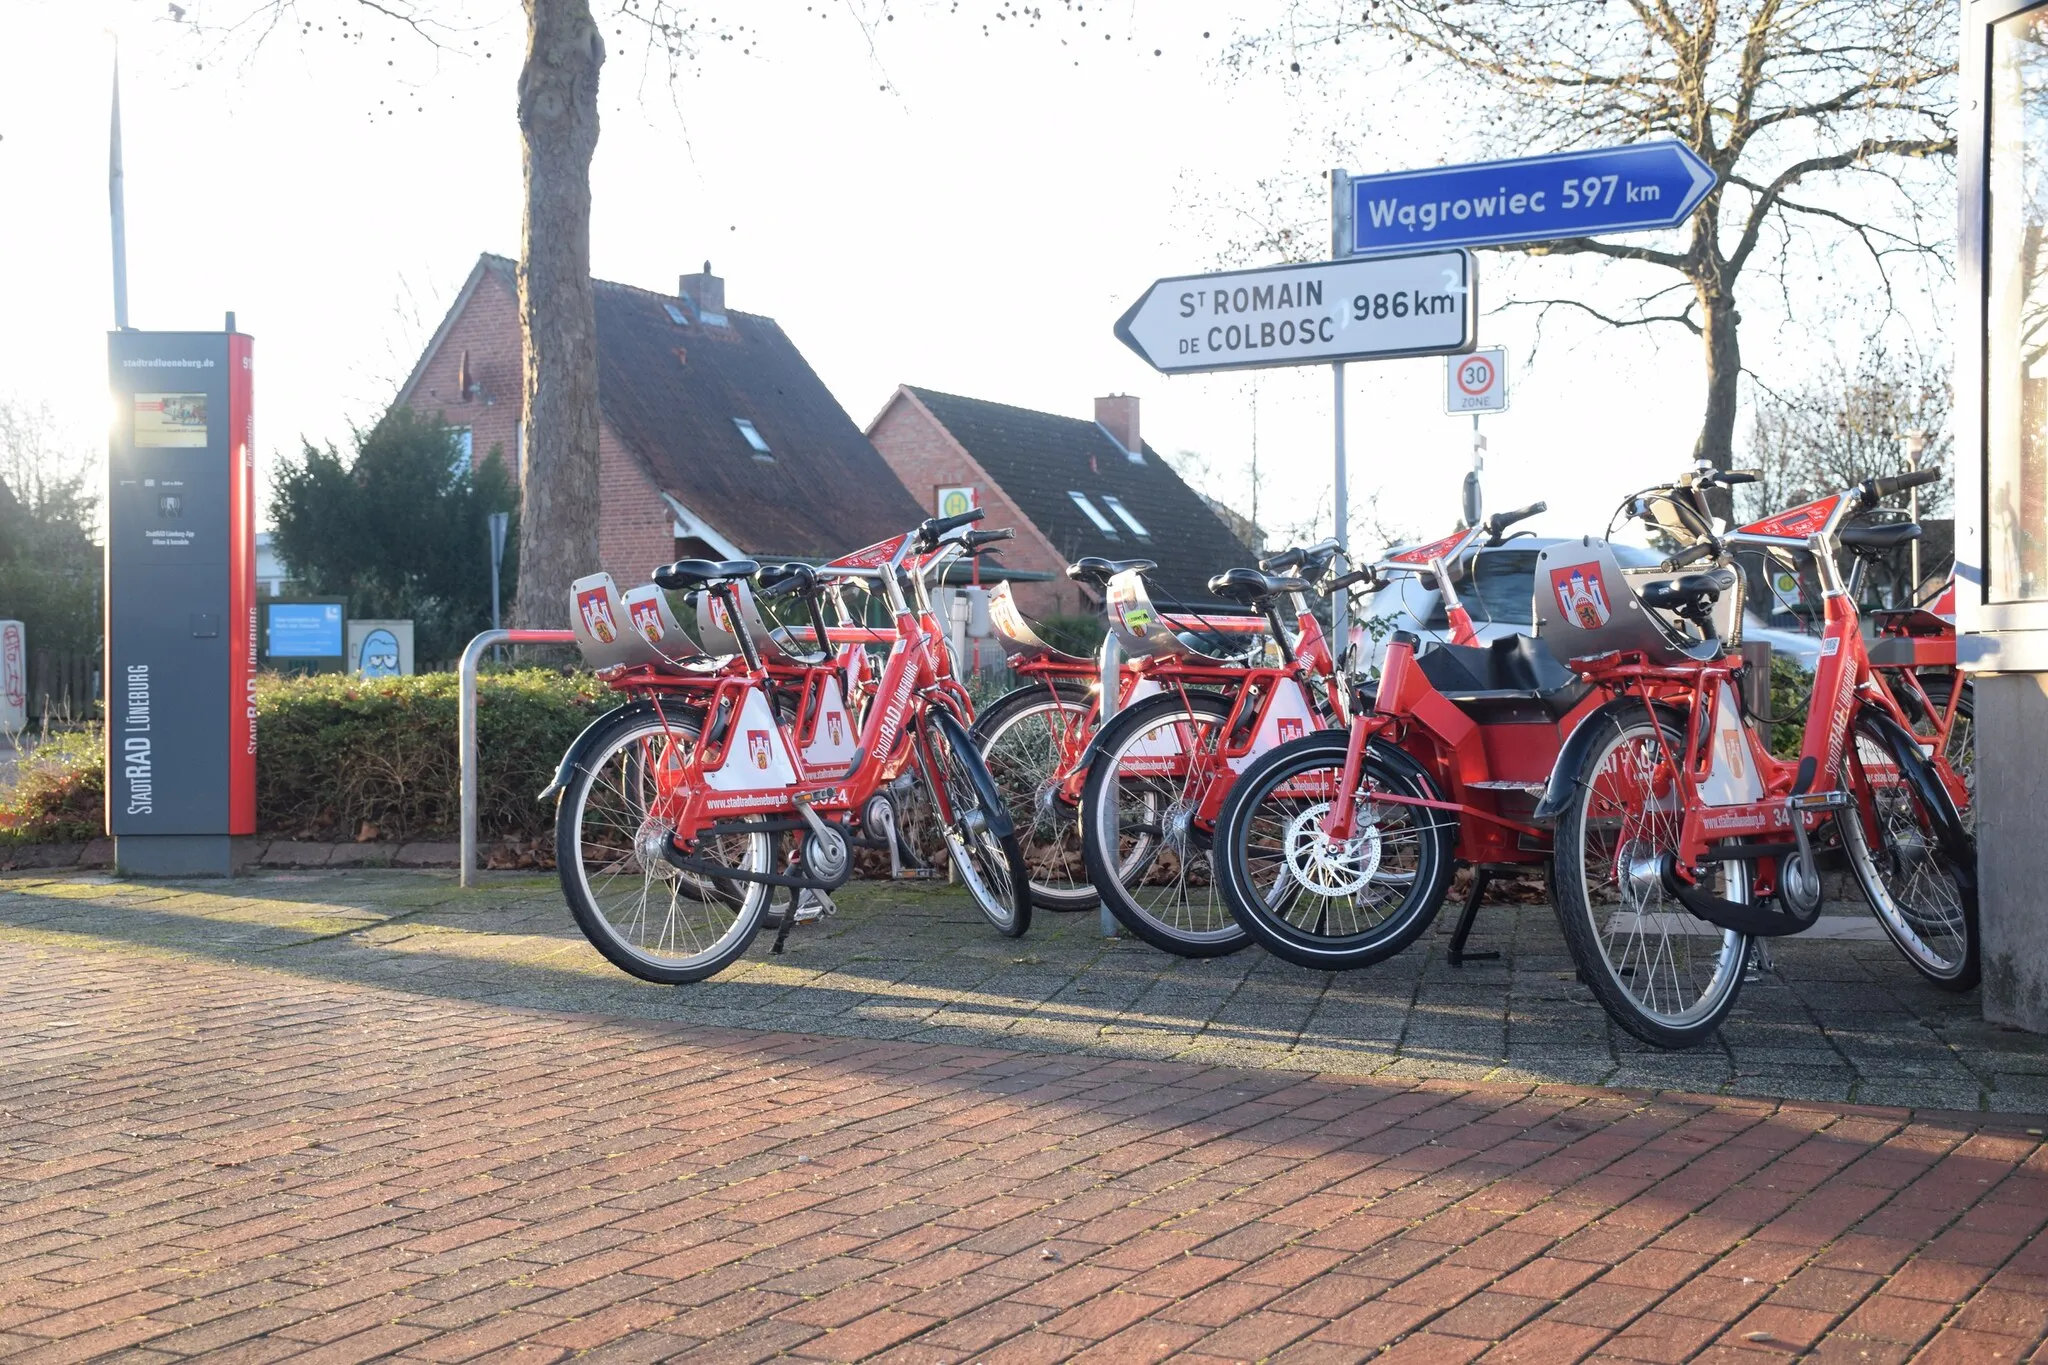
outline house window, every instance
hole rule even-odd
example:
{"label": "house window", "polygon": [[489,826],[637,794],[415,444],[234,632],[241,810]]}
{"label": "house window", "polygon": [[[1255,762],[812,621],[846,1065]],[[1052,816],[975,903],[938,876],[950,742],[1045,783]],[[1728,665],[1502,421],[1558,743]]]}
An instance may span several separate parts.
{"label": "house window", "polygon": [[1114,496],[1104,495],[1102,501],[1121,522],[1130,529],[1133,534],[1141,538],[1150,539],[1149,533],[1145,526]]}
{"label": "house window", "polygon": [[451,430],[452,448],[451,473],[458,476],[468,474],[473,469],[473,430],[469,427],[458,427]]}
{"label": "house window", "polygon": [[663,306],[671,321],[677,326],[689,326],[688,318],[684,311],[676,305],[671,303],[665,303]]}
{"label": "house window", "polygon": [[1069,495],[1075,504],[1107,538],[1118,539],[1118,534],[1113,525],[1093,503],[1079,490],[1069,490]]}
{"label": "house window", "polygon": [[743,438],[755,453],[757,457],[772,457],[772,450],[751,421],[743,418],[733,418],[733,423]]}

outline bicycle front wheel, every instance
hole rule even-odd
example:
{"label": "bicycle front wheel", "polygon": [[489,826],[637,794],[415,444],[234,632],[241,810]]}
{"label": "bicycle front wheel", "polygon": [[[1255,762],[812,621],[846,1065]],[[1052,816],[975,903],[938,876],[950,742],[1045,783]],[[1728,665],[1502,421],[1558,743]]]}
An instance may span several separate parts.
{"label": "bicycle front wheel", "polygon": [[[1678,853],[1684,789],[1670,759],[1685,752],[1685,734],[1639,710],[1632,715],[1599,715],[1584,722],[1605,728],[1593,746],[1573,799],[1555,826],[1554,893],[1560,925],[1580,975],[1615,1022],[1640,1040],[1666,1050],[1692,1047],[1711,1038],[1733,1007],[1741,989],[1749,936],[1714,926],[1693,916],[1662,884],[1662,863]],[[1750,884],[1747,862],[1720,862],[1702,886],[1728,901],[1747,903]]]}
{"label": "bicycle front wheel", "polygon": [[1016,833],[998,836],[990,826],[998,805],[983,794],[995,792],[995,786],[964,724],[948,710],[935,705],[927,713],[917,757],[957,876],[986,918],[1006,937],[1020,937],[1029,927],[1031,916],[1028,871]]}
{"label": "bicycle front wheel", "polygon": [[1925,796],[1938,791],[1939,778],[1929,770],[1919,745],[1903,731],[1865,710],[1853,721],[1851,753],[1845,758],[1844,784],[1857,806],[1836,816],[1849,863],[1880,924],[1912,966],[1936,986],[1959,993],[1978,984],[1981,973],[1978,909],[1971,850],[1952,846],[1943,832],[1948,812],[1932,809]]}
{"label": "bicycle front wheel", "polygon": [[1367,749],[1351,837],[1333,840],[1322,827],[1341,786],[1348,747],[1348,734],[1334,731],[1307,736],[1276,748],[1240,776],[1219,814],[1214,851],[1219,881],[1232,916],[1271,953],[1297,965],[1322,970],[1345,970],[1378,963],[1410,946],[1432,921],[1448,889],[1455,849],[1456,816],[1448,811],[1374,799],[1380,794],[1422,800],[1440,799],[1429,779],[1373,746]]}
{"label": "bicycle front wheel", "polygon": [[[678,869],[663,855],[675,827],[661,813],[661,780],[679,769],[697,738],[693,724],[644,713],[628,713],[598,734],[559,799],[556,827],[557,870],[573,916],[585,936],[612,963],[632,975],[663,984],[684,984],[713,976],[743,954],[758,930],[771,888],[759,882],[703,876]],[[692,854],[697,860],[756,874],[770,872],[773,840],[762,833],[705,839]]]}
{"label": "bicycle front wheel", "polygon": [[1215,785],[1233,778],[1219,750],[1232,702],[1209,692],[1158,695],[1127,709],[1102,727],[1082,791],[1083,847],[1094,887],[1121,923],[1153,946],[1189,958],[1225,956],[1252,941],[1227,908],[1212,865],[1210,830],[1201,813],[1212,802]]}
{"label": "bicycle front wheel", "polygon": [[1063,795],[1065,780],[1091,732],[1093,708],[1086,690],[1078,686],[1031,684],[1008,693],[980,712],[970,733],[1018,824],[1018,836],[1030,873],[1029,888],[1033,905],[1044,910],[1066,912],[1094,909],[1099,899],[1088,878],[1075,804]]}

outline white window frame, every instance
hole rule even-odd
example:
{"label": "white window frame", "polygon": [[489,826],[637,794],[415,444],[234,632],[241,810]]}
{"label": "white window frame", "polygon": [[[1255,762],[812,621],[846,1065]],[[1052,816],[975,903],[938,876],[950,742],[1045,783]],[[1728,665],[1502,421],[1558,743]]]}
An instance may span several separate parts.
{"label": "white window frame", "polygon": [[1151,539],[1150,534],[1146,527],[1132,514],[1118,498],[1112,495],[1101,495],[1102,502],[1136,536],[1142,539]]}
{"label": "white window frame", "polygon": [[773,458],[772,449],[750,419],[735,417],[731,419],[735,427],[756,456]]}
{"label": "white window frame", "polygon": [[455,444],[458,452],[451,462],[451,474],[461,475],[474,472],[474,436],[473,427],[467,426],[452,427]]}
{"label": "white window frame", "polygon": [[1115,527],[1082,491],[1069,489],[1067,494],[1075,504],[1106,537],[1112,539],[1120,539]]}

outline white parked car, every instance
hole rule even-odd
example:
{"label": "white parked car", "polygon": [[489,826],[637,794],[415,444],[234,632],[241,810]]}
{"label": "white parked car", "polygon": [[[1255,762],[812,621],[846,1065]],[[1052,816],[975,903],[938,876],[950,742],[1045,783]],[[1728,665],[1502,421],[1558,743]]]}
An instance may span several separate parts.
{"label": "white parked car", "polygon": [[[1574,539],[1523,534],[1495,546],[1480,546],[1454,568],[1456,588],[1482,644],[1513,633],[1533,633],[1534,575],[1539,550]],[[1393,630],[1407,630],[1428,643],[1450,643],[1450,627],[1441,594],[1411,574],[1399,574],[1355,611],[1363,630],[1361,656],[1370,671],[1377,669]],[[1819,640],[1813,636],[1768,627],[1756,612],[1744,609],[1743,639],[1770,644],[1774,652],[1795,658],[1811,672],[1819,655]],[[1647,548],[1613,543],[1614,554],[1625,569],[1655,567],[1663,562],[1663,556]],[[1407,547],[1388,550],[1385,559]]]}

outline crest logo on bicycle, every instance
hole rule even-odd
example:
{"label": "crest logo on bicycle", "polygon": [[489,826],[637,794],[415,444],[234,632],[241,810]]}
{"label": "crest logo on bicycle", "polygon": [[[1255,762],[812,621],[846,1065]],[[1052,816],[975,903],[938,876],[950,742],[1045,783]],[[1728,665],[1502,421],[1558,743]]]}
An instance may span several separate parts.
{"label": "crest logo on bicycle", "polygon": [[587,633],[600,644],[611,644],[618,638],[618,631],[604,587],[598,587],[578,593],[576,600],[577,612]]}
{"label": "crest logo on bicycle", "polygon": [[1605,625],[1612,614],[1605,583],[1598,563],[1590,562],[1551,570],[1550,575],[1552,589],[1565,616],[1581,629],[1593,630]]}
{"label": "crest logo on bicycle", "polygon": [[749,753],[758,768],[765,771],[770,767],[770,733],[762,730],[748,730],[747,735]]}
{"label": "crest logo on bicycle", "polygon": [[641,635],[651,643],[660,643],[664,634],[658,609],[650,602],[642,601],[632,604],[629,609],[632,622]]}
{"label": "crest logo on bicycle", "polygon": [[831,744],[836,747],[842,743],[842,717],[837,711],[827,713],[826,722]]}
{"label": "crest logo on bicycle", "polygon": [[1279,718],[1277,722],[1278,741],[1283,744],[1303,737],[1305,730],[1304,720],[1296,718]]}

